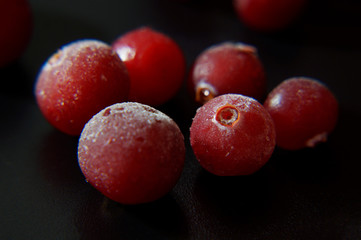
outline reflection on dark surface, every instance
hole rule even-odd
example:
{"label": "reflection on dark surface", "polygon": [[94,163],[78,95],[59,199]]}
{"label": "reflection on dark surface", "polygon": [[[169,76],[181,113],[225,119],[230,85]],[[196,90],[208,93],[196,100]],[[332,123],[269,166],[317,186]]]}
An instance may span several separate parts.
{"label": "reflection on dark surface", "polygon": [[226,177],[213,175],[204,170],[201,171],[196,180],[194,192],[196,200],[199,204],[199,209],[196,210],[196,213],[199,217],[199,221],[203,228],[204,235],[217,233],[216,237],[225,239],[243,235],[253,231],[260,232],[260,229],[267,218],[271,202],[270,195],[270,187],[267,179],[268,177],[266,171],[261,171],[256,174],[248,176],[238,176]]}
{"label": "reflection on dark surface", "polygon": [[198,176],[195,188],[197,198],[205,205],[210,205],[208,209],[216,210],[215,214],[219,217],[224,218],[225,222],[236,222],[240,223],[244,222],[248,222],[253,218],[258,218],[259,215],[264,215],[267,210],[269,201],[269,187],[267,183],[267,177],[263,171],[249,176],[233,176],[229,177],[217,176],[207,172],[205,170],[200,172],[199,176]]}
{"label": "reflection on dark surface", "polygon": [[280,149],[276,149],[274,153],[272,165],[285,176],[291,180],[303,183],[313,183],[332,182],[339,174],[339,159],[337,159],[335,154],[333,154],[330,144],[326,143],[321,143],[316,147],[312,149],[308,148],[296,151],[288,151]]}
{"label": "reflection on dark surface", "polygon": [[78,165],[77,155],[77,151],[78,137],[69,136],[53,128],[42,140],[38,153],[39,157],[40,168],[41,172],[46,180],[53,184],[55,188],[66,188],[68,184],[68,186],[72,186],[85,180]]}
{"label": "reflection on dark surface", "polygon": [[88,196],[84,196],[84,200],[74,217],[74,221],[79,233],[81,239],[171,239],[183,239],[187,237],[187,232],[182,213],[174,199],[169,194],[161,199],[153,202],[139,205],[123,205],[115,202],[103,196],[94,190],[88,192]]}
{"label": "reflection on dark surface", "polygon": [[0,81],[1,81],[3,85],[0,89],[0,94],[10,95],[17,96],[15,95],[20,95],[28,98],[32,97],[32,90],[33,88],[32,83],[33,82],[29,81],[29,77],[28,74],[20,62],[17,61],[3,68],[0,68]]}

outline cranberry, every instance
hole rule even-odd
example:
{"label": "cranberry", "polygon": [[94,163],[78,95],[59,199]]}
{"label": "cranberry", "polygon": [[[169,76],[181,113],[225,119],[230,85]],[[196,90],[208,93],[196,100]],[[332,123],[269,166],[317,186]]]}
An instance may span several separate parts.
{"label": "cranberry", "polygon": [[260,100],[265,94],[266,88],[266,80],[263,66],[257,55],[257,49],[251,46],[239,43],[224,42],[213,46],[203,51],[196,59],[191,70],[189,78],[188,85],[197,102],[202,104],[216,96],[229,93],[236,93],[252,97]]}
{"label": "cranberry", "polygon": [[163,104],[172,98],[177,93],[181,86],[184,79],[185,71],[185,59],[183,53],[177,43],[169,37],[164,34],[147,27],[143,27],[129,32],[116,39],[112,45],[114,50],[116,50],[121,59],[124,61],[129,72],[131,83],[130,93],[129,97],[131,101],[135,101],[154,106]]}
{"label": "cranberry", "polygon": [[269,93],[264,105],[271,115],[275,123],[277,135],[277,145],[282,148],[290,150],[295,150],[307,147],[313,147],[320,142],[326,141],[329,134],[335,127],[338,116],[338,102],[334,96],[327,87],[316,80],[304,77],[296,77],[285,80]]}
{"label": "cranberry", "polygon": [[126,68],[116,53],[112,50],[111,46],[96,40],[81,40],[69,44],[62,47],[58,52],[51,56],[43,66],[37,80],[35,90],[36,99],[42,113],[53,126],[66,133],[72,135],[80,135],[85,124],[92,116],[105,107],[109,105],[127,100],[130,82]]}
{"label": "cranberry", "polygon": [[147,105],[130,102],[111,105],[97,114],[86,124],[79,140],[78,151],[78,158],[80,167],[88,182],[110,199],[125,204],[138,204],[153,201],[160,198],[166,194],[174,187],[180,176],[184,165],[185,151],[184,138],[176,123],[169,117],[163,113]]}
{"label": "cranberry", "polygon": [[260,169],[269,159],[273,152],[275,145],[275,128],[271,116],[259,102],[252,98],[237,94],[225,94],[212,99],[198,109],[191,126],[190,131],[190,141],[194,152],[201,166],[213,174],[224,176],[248,175],[253,173]]}
{"label": "cranberry", "polygon": [[27,0],[9,0],[5,1],[1,1],[0,6],[0,68],[16,60],[25,50],[30,40],[33,28],[32,15],[31,9],[29,4]]}
{"label": "cranberry", "polygon": [[252,29],[263,31],[275,31],[283,29],[289,26],[301,13],[305,5],[307,0],[234,0],[234,6],[235,10],[242,22]]}

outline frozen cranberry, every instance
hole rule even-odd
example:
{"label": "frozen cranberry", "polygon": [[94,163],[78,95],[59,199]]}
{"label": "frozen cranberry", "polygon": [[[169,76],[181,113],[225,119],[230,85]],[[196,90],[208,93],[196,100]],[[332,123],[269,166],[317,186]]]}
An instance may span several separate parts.
{"label": "frozen cranberry", "polygon": [[78,148],[78,158],[80,167],[88,182],[110,199],[125,204],[138,204],[153,201],[160,198],[166,194],[174,187],[180,176],[184,165],[185,151],[184,138],[176,123],[165,114],[149,106],[138,103],[129,102],[111,105],[94,116],[85,126],[80,138]]}
{"label": "frozen cranberry", "polygon": [[49,122],[58,129],[70,135],[80,135],[85,123],[95,114],[105,107],[128,99],[130,80],[124,64],[110,46],[102,42],[95,40],[80,40],[64,46],[56,53],[49,58],[40,71],[35,88],[36,99],[41,111]]}
{"label": "frozen cranberry", "polygon": [[275,128],[271,117],[269,114],[259,102],[252,98],[237,94],[225,94],[212,99],[198,109],[190,129],[190,141],[194,152],[199,162],[205,169],[214,174],[223,176],[246,175],[252,174],[261,168],[269,159],[273,152],[275,145]]}
{"label": "frozen cranberry", "polygon": [[254,47],[240,43],[235,43],[225,42],[213,46],[207,49],[200,54],[195,61],[189,75],[188,85],[197,102],[202,104],[216,96],[229,93],[236,93],[252,97],[260,100],[265,94],[266,88],[266,80],[263,66],[257,55],[257,51]]}
{"label": "frozen cranberry", "polygon": [[313,147],[320,142],[326,141],[328,136],[335,127],[338,116],[338,102],[334,96],[327,87],[316,80],[303,77],[294,77],[286,80],[280,84],[273,90],[269,94],[264,104],[265,108],[268,110],[275,122],[277,137],[277,145],[282,148],[290,150],[295,150],[307,147]]}
{"label": "frozen cranberry", "polygon": [[252,29],[263,31],[275,31],[283,29],[289,26],[301,13],[306,3],[306,0],[234,0],[234,6],[235,10],[242,22]]}
{"label": "frozen cranberry", "polygon": [[131,82],[130,94],[129,96],[130,100],[154,106],[163,104],[175,96],[181,86],[184,79],[185,71],[185,59],[183,53],[177,43],[169,37],[164,34],[147,27],[143,27],[129,32],[116,39],[112,45],[120,57],[125,63],[129,73]]}
{"label": "frozen cranberry", "polygon": [[32,13],[29,4],[27,0],[1,0],[0,3],[0,67],[7,65],[19,58],[26,48],[30,40],[31,35],[33,28],[32,17]]}

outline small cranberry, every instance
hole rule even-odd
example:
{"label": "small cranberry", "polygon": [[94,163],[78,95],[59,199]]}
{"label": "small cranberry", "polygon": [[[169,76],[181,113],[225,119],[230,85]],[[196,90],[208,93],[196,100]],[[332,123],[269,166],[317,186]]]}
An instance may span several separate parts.
{"label": "small cranberry", "polygon": [[196,59],[190,72],[188,82],[188,86],[191,92],[195,97],[195,101],[202,104],[219,95],[230,93],[234,93],[241,94],[258,99],[260,99],[265,95],[266,87],[266,82],[265,73],[261,62],[257,55],[257,51],[254,47],[240,43],[235,43],[225,42],[213,46],[203,51]]}
{"label": "small cranberry", "polygon": [[264,104],[265,107],[271,115],[275,123],[277,135],[277,145],[282,148],[290,150],[295,150],[308,147],[315,147],[318,143],[327,141],[327,136],[332,132],[336,125],[338,117],[338,102],[330,90],[323,84],[317,80],[304,77],[294,77],[284,81],[270,92]]}
{"label": "small cranberry", "polygon": [[185,72],[185,59],[182,51],[176,42],[168,36],[162,33],[147,27],[143,27],[129,32],[121,36],[113,42],[112,47],[124,62],[129,72],[131,82],[130,93],[129,97],[131,101],[135,101],[154,106],[163,104],[175,96],[183,83]]}
{"label": "small cranberry", "polygon": [[259,170],[269,159],[273,152],[275,145],[275,129],[274,124],[270,115],[259,102],[252,98],[237,94],[226,94],[213,98],[197,110],[190,129],[190,141],[195,155],[202,167],[213,174],[223,176],[249,175]]}

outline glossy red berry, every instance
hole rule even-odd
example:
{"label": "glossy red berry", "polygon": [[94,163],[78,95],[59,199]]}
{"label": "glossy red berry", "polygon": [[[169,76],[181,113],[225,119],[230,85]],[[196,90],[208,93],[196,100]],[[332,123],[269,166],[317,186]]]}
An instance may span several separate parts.
{"label": "glossy red berry", "polygon": [[271,117],[261,104],[252,98],[237,94],[225,94],[212,99],[198,109],[191,126],[190,131],[190,141],[195,155],[201,166],[210,172],[216,175],[226,176],[245,175],[252,174],[261,168],[269,159],[273,152],[275,145],[275,128]]}
{"label": "glossy red berry", "polygon": [[282,148],[290,150],[295,150],[307,147],[313,147],[318,143],[326,141],[328,135],[332,132],[336,125],[338,117],[338,102],[330,90],[323,84],[316,80],[303,77],[296,77],[285,80],[270,92],[264,104],[265,108],[268,110],[274,120],[277,134],[277,145]]}
{"label": "glossy red berry", "polygon": [[110,46],[102,42],[95,40],[81,40],[65,45],[56,53],[49,58],[43,66],[38,77],[35,88],[35,93],[36,99],[41,111],[47,120],[56,128],[70,135],[79,135],[87,121],[95,114],[105,107],[109,105],[127,100],[130,82],[126,68],[124,64]]}
{"label": "glossy red berry", "polygon": [[184,138],[176,123],[165,114],[149,106],[138,103],[127,102],[113,105],[104,109],[97,114],[86,124],[79,140],[78,151],[78,158],[80,167],[88,182],[110,199],[125,204],[138,204],[153,201],[160,198],[166,194],[174,187],[180,176],[184,165],[185,151]]}
{"label": "glossy red berry", "polygon": [[257,51],[254,47],[240,43],[235,43],[225,42],[213,46],[207,49],[200,54],[195,61],[189,75],[188,83],[190,90],[195,97],[196,102],[203,104],[209,100],[219,95],[230,93],[236,93],[252,97],[260,100],[265,94],[266,88],[266,82],[265,73],[261,62],[257,55]]}
{"label": "glossy red berry", "polygon": [[0,68],[4,66],[11,63],[20,57],[25,50],[29,43],[33,29],[32,12],[29,4],[27,0],[2,0],[0,3]]}
{"label": "glossy red berry", "polygon": [[305,6],[307,0],[234,0],[234,6],[235,10],[239,17],[242,22],[249,27],[256,30],[269,32],[283,29],[289,26],[300,15],[302,11]]}
{"label": "glossy red berry", "polygon": [[125,63],[129,73],[131,81],[130,95],[129,96],[130,100],[154,106],[163,104],[175,96],[181,86],[184,79],[185,71],[185,59],[182,51],[178,45],[174,40],[162,33],[147,27],[143,27],[129,32],[116,39],[112,45],[120,57]]}

